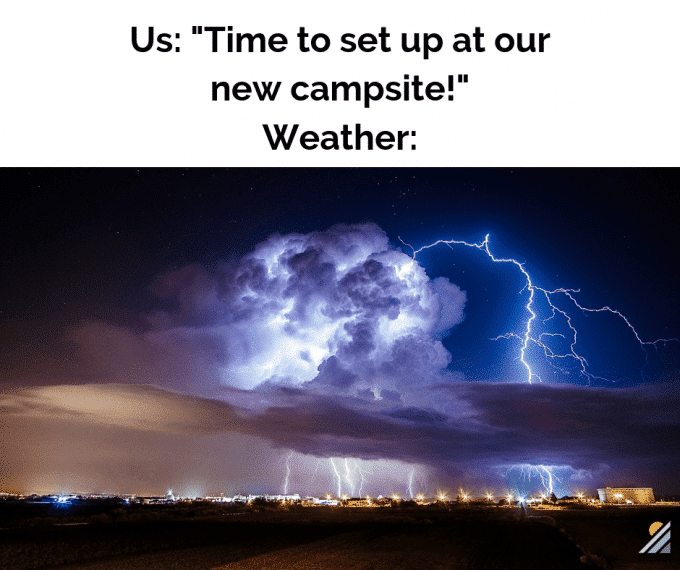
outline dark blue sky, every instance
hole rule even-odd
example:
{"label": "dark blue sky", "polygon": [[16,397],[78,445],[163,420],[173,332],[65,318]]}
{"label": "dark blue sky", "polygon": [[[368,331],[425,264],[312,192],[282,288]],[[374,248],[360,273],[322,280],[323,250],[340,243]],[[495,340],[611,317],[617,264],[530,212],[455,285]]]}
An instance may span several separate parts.
{"label": "dark blue sky", "polygon": [[[489,232],[493,254],[522,260],[539,286],[581,288],[580,302],[593,308],[607,304],[628,315],[644,341],[677,336],[680,319],[678,252],[678,174],[677,170],[609,169],[319,169],[95,170],[5,170],[4,178],[13,195],[7,203],[2,251],[3,276],[2,319],[41,318],[54,312],[58,322],[66,310],[71,318],[96,316],[101,312],[117,320],[157,302],[146,292],[155,275],[194,261],[209,266],[226,258],[242,256],[273,233],[319,231],[338,223],[375,222],[397,246],[399,237],[416,248],[441,238],[479,242]],[[517,298],[507,285],[515,270],[493,266],[481,252],[440,247],[418,257],[431,277],[445,275],[468,292],[468,311],[490,312],[493,317],[470,320],[455,334],[468,336],[471,344],[507,331],[504,318],[518,312],[507,304]],[[631,361],[631,367],[603,362],[618,381],[626,381],[640,361],[631,353],[627,333],[592,325],[593,342]],[[472,360],[481,369],[466,365],[470,377],[498,376],[483,361],[488,352],[505,354],[508,343],[470,348],[458,337],[453,360]],[[669,364],[649,370],[652,382]],[[598,325],[608,326],[615,320],[603,318]],[[669,367],[677,367],[677,350],[674,355]]]}
{"label": "dark blue sky", "polygon": [[[186,291],[202,291],[199,281],[222,283],[232,274],[224,266],[244,267],[242,260],[273,234],[322,232],[337,224],[376,224],[397,247],[398,237],[417,248],[443,238],[479,243],[488,232],[492,254],[522,261],[538,287],[582,289],[577,301],[592,309],[608,305],[626,315],[643,340],[680,336],[678,233],[680,214],[677,169],[173,169],[19,169],[2,171],[2,186],[11,193],[3,208],[1,324],[4,392],[20,387],[87,385],[105,382],[159,385],[151,348],[138,348],[140,377],[124,368],[124,349],[157,330],[157,315],[173,319],[175,329],[205,334],[195,366],[233,367],[233,347],[208,335],[206,310],[186,316]],[[411,432],[415,447],[407,452],[385,449],[385,459],[437,468],[438,460],[463,481],[485,481],[485,476],[463,467],[456,448],[487,450],[494,444],[457,430],[453,419],[467,400],[494,429],[531,427],[570,441],[536,450],[535,457],[520,445],[484,465],[490,481],[512,463],[561,465],[566,478],[588,471],[587,485],[599,485],[608,472],[611,482],[646,483],[645,469],[667,468],[679,434],[677,413],[661,413],[660,426],[667,439],[658,443],[642,472],[633,461],[645,446],[642,440],[605,468],[586,458],[581,466],[571,449],[579,441],[593,458],[614,447],[609,433],[585,444],[586,433],[571,403],[578,393],[557,392],[552,406],[570,428],[556,435],[532,406],[524,416],[506,417],[489,393],[474,391],[456,394],[442,423]],[[466,292],[465,317],[442,342],[450,355],[449,374],[462,374],[464,391],[472,383],[513,383],[525,381],[515,340],[488,340],[507,331],[519,334],[526,319],[524,281],[516,268],[493,264],[483,252],[461,246],[440,246],[417,255],[430,280],[443,276]],[[633,402],[650,392],[649,410],[665,410],[664,398],[676,399],[680,353],[677,343],[649,348],[649,363],[632,333],[617,316],[570,311],[579,334],[578,352],[588,360],[590,372],[613,381],[590,381],[574,369],[557,373],[535,354],[537,366],[546,384],[598,390],[612,395],[601,414],[609,418],[618,400]],[[278,425],[277,434],[286,433],[283,410],[297,410],[301,403],[279,393],[275,381],[259,419],[240,431],[243,437],[261,437],[275,447],[314,457],[352,456],[352,446],[324,445],[311,417],[308,431],[281,440],[265,425]],[[372,433],[376,413],[355,403],[356,392],[338,394],[331,412],[325,399],[299,409],[318,410],[342,425],[343,410]],[[341,378],[359,378],[363,373],[346,359],[362,347],[358,328],[339,368],[329,365],[318,381],[337,388]],[[428,400],[409,406],[403,393],[401,403],[381,412],[397,423],[422,416]],[[195,390],[191,382],[178,380],[159,386],[202,397],[211,394],[208,380]],[[215,397],[236,410],[249,408],[242,394]],[[356,458],[377,459],[370,445],[356,443]],[[32,468],[9,456],[21,481]],[[667,491],[678,487],[670,474],[658,480]],[[507,405],[526,394],[507,387]],[[444,440],[442,459],[426,449]],[[205,373],[201,367],[185,371],[187,378]],[[629,418],[621,430],[632,431],[637,419]],[[378,341],[367,328],[364,344]],[[177,351],[186,350],[186,340],[177,341]],[[148,485],[162,484],[149,475]],[[564,298],[555,305],[567,310]]]}

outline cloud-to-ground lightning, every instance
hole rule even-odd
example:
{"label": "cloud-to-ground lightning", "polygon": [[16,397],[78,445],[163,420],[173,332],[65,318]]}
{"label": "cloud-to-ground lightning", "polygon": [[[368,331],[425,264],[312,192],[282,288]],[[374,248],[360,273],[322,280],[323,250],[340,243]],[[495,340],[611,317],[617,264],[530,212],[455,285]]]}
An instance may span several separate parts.
{"label": "cloud-to-ground lightning", "polygon": [[360,498],[363,498],[364,494],[363,488],[366,481],[366,474],[371,474],[371,472],[359,465],[358,461],[355,459],[353,459],[354,469],[359,475],[360,481],[358,493]]}
{"label": "cloud-to-ground lightning", "polygon": [[412,499],[414,495],[413,486],[413,481],[415,473],[415,468],[414,466],[409,473],[408,482],[407,488],[411,499]]}
{"label": "cloud-to-ground lightning", "polygon": [[290,460],[293,455],[293,454],[292,450],[287,457],[286,460],[286,474],[284,484],[283,494],[286,495],[288,494],[288,490],[290,474],[291,473]]}
{"label": "cloud-to-ground lightning", "polygon": [[320,465],[322,460],[321,458],[317,458],[316,464],[308,485],[311,486],[315,478],[318,471],[319,465]]}
{"label": "cloud-to-ground lightning", "polygon": [[[656,348],[660,344],[671,342],[679,342],[678,338],[659,339],[652,341],[644,341],[627,317],[617,310],[606,306],[597,309],[593,309],[582,306],[574,296],[580,289],[559,288],[550,290],[535,285],[523,262],[510,258],[498,258],[493,255],[489,246],[489,234],[481,243],[471,243],[460,240],[440,240],[417,249],[400,239],[401,243],[413,250],[412,258],[415,263],[417,255],[424,250],[440,245],[445,245],[453,250],[453,245],[460,245],[481,250],[495,263],[513,264],[521,273],[526,281],[521,293],[526,289],[529,294],[525,308],[528,315],[521,334],[510,332],[499,335],[492,340],[513,338],[520,342],[520,353],[519,360],[526,370],[528,383],[535,379],[541,381],[540,375],[533,370],[527,359],[527,350],[531,344],[540,348],[551,366],[558,368],[555,363],[560,360],[571,360],[577,363],[579,374],[590,380],[609,380],[595,375],[588,371],[588,362],[576,349],[578,334],[569,313],[553,304],[553,297],[560,295],[570,300],[576,308],[585,313],[595,313],[608,312],[622,319],[633,334],[647,357],[647,347],[652,345]],[[550,308],[550,314],[543,320],[544,324],[556,318],[558,314],[563,317],[569,330],[570,346],[568,351],[558,352],[546,344],[551,337],[559,337],[566,338],[565,334],[544,332],[537,335],[533,335],[533,325],[538,316],[534,302],[537,295],[542,295]]]}
{"label": "cloud-to-ground lightning", "polygon": [[[367,484],[367,476],[373,474],[370,470],[360,464],[358,460],[354,458],[329,458],[330,470],[333,480],[337,481],[337,496],[342,496],[343,480],[346,484],[348,493],[352,498],[358,490],[358,497],[364,497],[364,485]],[[344,471],[336,465],[335,460],[336,459],[344,464]],[[315,471],[318,469],[319,461],[317,461],[317,465]]]}
{"label": "cloud-to-ground lightning", "polygon": [[333,458],[329,458],[334,474],[334,477],[337,478],[338,487],[338,491],[337,495],[339,498],[342,494],[342,481],[341,476],[337,469],[333,460]]}
{"label": "cloud-to-ground lightning", "polygon": [[353,497],[355,489],[355,484],[353,480],[348,458],[345,458],[344,462],[345,466],[345,477],[347,481],[349,488],[350,492],[350,496]]}
{"label": "cloud-to-ground lightning", "polygon": [[365,481],[364,475],[364,471],[360,469],[359,468],[360,477],[359,496],[361,498],[363,498],[364,493],[363,492],[363,488]]}

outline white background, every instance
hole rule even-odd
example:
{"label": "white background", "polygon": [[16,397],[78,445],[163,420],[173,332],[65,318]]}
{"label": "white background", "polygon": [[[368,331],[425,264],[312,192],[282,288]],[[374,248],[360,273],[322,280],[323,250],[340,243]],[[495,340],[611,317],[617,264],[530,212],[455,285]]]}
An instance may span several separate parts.
{"label": "white background", "polygon": [[[677,33],[680,11],[676,2],[541,1],[399,1],[289,2],[109,1],[16,2],[2,9],[0,164],[6,166],[678,166],[680,46]],[[368,110],[356,102],[295,102],[288,93],[294,81],[400,81],[405,73],[446,83],[448,74],[468,73],[469,84],[456,86],[454,102],[377,102]],[[359,123],[368,130],[416,130],[417,151],[271,150],[261,124],[300,124],[302,130],[340,130],[343,124]],[[286,34],[290,45],[284,53],[248,54],[211,53],[208,35],[191,36],[191,25],[234,26],[234,31]],[[283,81],[276,102],[211,102],[211,81],[263,81]],[[492,39],[501,32],[551,33],[545,53],[498,53]],[[378,33],[382,25],[388,28],[392,53],[344,53],[339,50],[341,33]],[[131,45],[131,26],[138,26],[143,37],[148,25],[158,32],[180,33],[180,53],[136,52]],[[425,62],[419,54],[401,52],[400,33],[435,32],[444,37],[445,47]],[[299,26],[329,35],[334,43],[326,53],[299,53],[296,35]],[[476,25],[485,33],[486,53],[455,53],[451,48],[454,33],[473,33]]]}

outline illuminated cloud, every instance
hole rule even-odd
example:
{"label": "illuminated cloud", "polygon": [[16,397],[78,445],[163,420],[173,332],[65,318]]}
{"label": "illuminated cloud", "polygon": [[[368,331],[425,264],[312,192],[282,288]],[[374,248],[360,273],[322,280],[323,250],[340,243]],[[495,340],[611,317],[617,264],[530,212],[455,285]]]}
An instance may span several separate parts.
{"label": "illuminated cloud", "polygon": [[212,275],[197,266],[186,267],[158,278],[151,289],[161,300],[175,304],[175,310],[151,312],[147,317],[147,339],[161,339],[163,335],[208,335],[224,346],[224,359],[218,370],[221,385],[250,390],[264,384],[305,385],[316,391],[381,397],[381,391],[409,399],[409,391],[440,380],[451,358],[438,338],[464,319],[465,293],[442,277],[431,281],[422,267],[405,254],[391,247],[385,233],[372,223],[354,226],[335,226],[326,231],[307,234],[274,235],[243,258],[222,264]]}
{"label": "illuminated cloud", "polygon": [[67,420],[71,422],[167,433],[179,433],[229,431],[234,429],[237,417],[231,405],[224,403],[170,392],[152,386],[105,384],[72,386],[68,385],[31,388],[16,391],[11,394],[0,394],[0,402],[3,412],[30,422],[45,420]]}

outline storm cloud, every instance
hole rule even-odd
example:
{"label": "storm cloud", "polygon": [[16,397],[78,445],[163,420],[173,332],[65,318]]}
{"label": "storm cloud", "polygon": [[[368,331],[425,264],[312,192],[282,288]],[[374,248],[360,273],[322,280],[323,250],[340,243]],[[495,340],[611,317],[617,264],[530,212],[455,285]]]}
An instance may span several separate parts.
{"label": "storm cloud", "polygon": [[[381,397],[382,391],[405,402],[415,400],[425,385],[441,381],[451,357],[437,338],[464,320],[465,292],[442,277],[432,281],[412,258],[391,246],[385,233],[373,224],[356,226],[335,226],[324,232],[272,236],[243,258],[221,264],[212,272],[192,265],[158,277],[150,290],[172,310],[157,309],[144,316],[148,328],[144,337],[161,343],[169,337],[174,346],[179,336],[187,345],[201,337],[214,353],[222,349],[222,360],[206,374],[211,378],[218,376],[218,385],[252,390],[266,384],[302,386],[317,392]],[[195,376],[188,379],[188,390],[196,380]]]}

